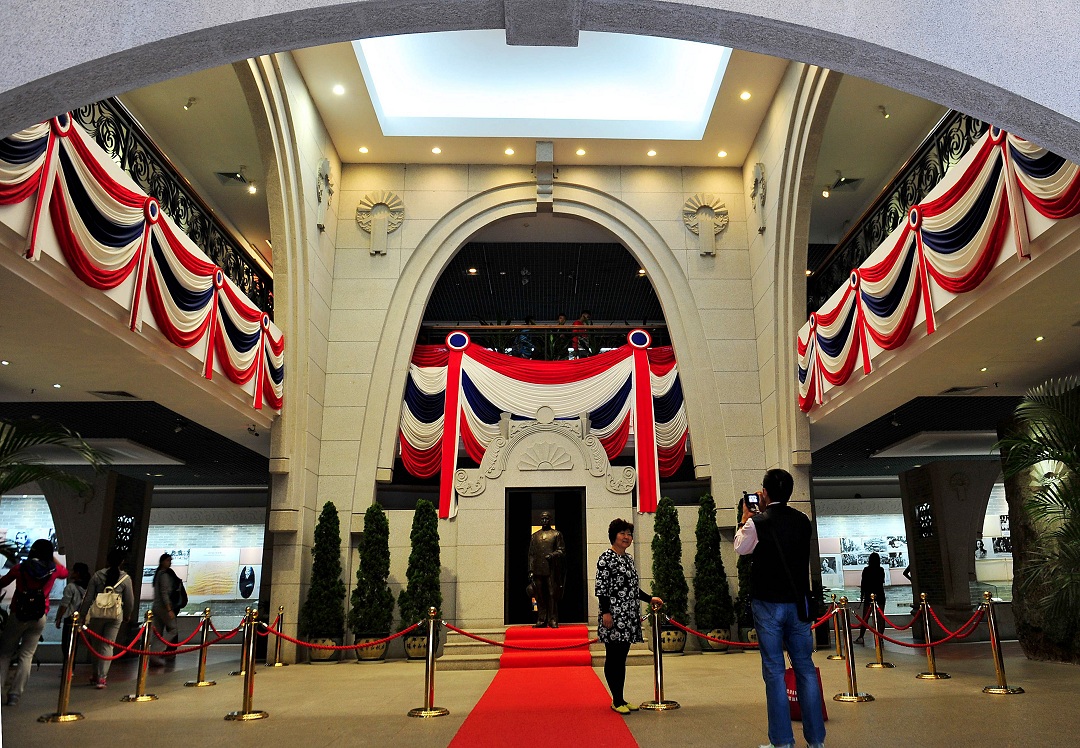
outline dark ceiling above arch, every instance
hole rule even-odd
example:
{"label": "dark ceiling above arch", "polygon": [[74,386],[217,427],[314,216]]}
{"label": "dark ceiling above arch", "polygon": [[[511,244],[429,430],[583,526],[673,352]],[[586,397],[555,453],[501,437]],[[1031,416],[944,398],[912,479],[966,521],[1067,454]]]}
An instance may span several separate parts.
{"label": "dark ceiling above arch", "polygon": [[576,319],[582,310],[589,309],[594,320],[646,325],[664,321],[662,308],[649,279],[639,274],[639,264],[620,243],[470,242],[463,247],[445,269],[436,286],[424,314],[424,323],[489,324],[522,323],[529,314],[539,323],[553,322],[561,311],[571,320]]}

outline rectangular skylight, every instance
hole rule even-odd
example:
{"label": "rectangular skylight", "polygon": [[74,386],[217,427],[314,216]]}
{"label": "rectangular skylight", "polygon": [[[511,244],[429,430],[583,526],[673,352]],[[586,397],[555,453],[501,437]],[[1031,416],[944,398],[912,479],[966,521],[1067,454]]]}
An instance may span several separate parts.
{"label": "rectangular skylight", "polygon": [[385,136],[507,137],[701,140],[730,56],[731,48],[660,38],[582,31],[577,48],[507,46],[503,30],[474,30],[373,38],[352,42]]}

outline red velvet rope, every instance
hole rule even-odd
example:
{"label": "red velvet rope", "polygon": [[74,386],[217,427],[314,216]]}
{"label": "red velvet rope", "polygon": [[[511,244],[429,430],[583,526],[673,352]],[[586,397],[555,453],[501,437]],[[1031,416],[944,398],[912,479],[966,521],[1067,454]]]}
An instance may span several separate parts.
{"label": "red velvet rope", "polygon": [[201,630],[203,626],[203,621],[200,621],[198,625],[192,634],[184,640],[174,644],[162,638],[156,628],[153,629],[154,636],[161,642],[171,647],[182,647],[188,644]]}
{"label": "red velvet rope", "polygon": [[547,647],[536,647],[510,644],[489,639],[468,632],[443,621],[443,624],[450,630],[474,640],[487,644],[500,647],[507,649],[531,651],[558,651],[576,649],[583,647],[587,647],[599,642],[599,638],[594,638],[587,641],[570,645]]}
{"label": "red velvet rope", "polygon": [[666,620],[674,626],[686,632],[715,643],[725,644],[730,646],[745,647],[755,647],[759,646],[757,642],[740,642],[730,641],[710,636],[706,634],[691,629],[669,617],[665,616]]}
{"label": "red velvet rope", "polygon": [[[80,635],[89,650],[100,659],[114,662],[132,649],[143,633],[143,627],[141,627],[135,637],[129,645],[125,646],[107,639],[93,631],[84,625],[80,627]],[[108,643],[114,648],[121,648],[122,651],[118,654],[111,656],[104,655],[97,652],[86,637],[87,632],[99,640]]]}
{"label": "red velvet rope", "polygon": [[865,626],[874,636],[879,636],[886,641],[905,647],[924,649],[946,643],[954,639],[965,639],[973,633],[984,615],[984,611],[980,608],[975,611],[972,617],[954,632],[950,632],[945,638],[934,642],[924,643],[914,643],[898,640],[888,636],[881,632],[876,630],[865,621],[856,613],[852,613],[861,626]]}
{"label": "red velvet rope", "polygon": [[244,624],[244,620],[242,617],[240,624],[227,635],[223,635],[216,627],[211,618],[209,621],[210,628],[219,639],[230,639],[238,633]]}
{"label": "red velvet rope", "polygon": [[923,611],[920,605],[918,612],[914,614],[911,621],[906,626],[899,626],[897,625],[887,617],[883,609],[879,606],[877,607],[879,614],[888,626],[897,631],[902,631],[910,629],[920,617]]}
{"label": "red velvet rope", "polygon": [[350,645],[322,645],[304,641],[291,637],[272,627],[267,627],[267,632],[272,633],[280,638],[297,645],[307,647],[312,649],[341,651],[348,650],[356,650],[373,647],[393,640],[406,635],[410,633],[422,625],[425,621],[421,621],[414,624],[405,630],[376,641]]}
{"label": "red velvet rope", "polygon": [[[174,656],[202,650],[202,644],[191,647],[161,651],[136,649],[135,644],[142,635],[142,628],[130,644],[126,646],[109,640],[85,626],[80,629],[80,635],[90,651],[97,657],[103,660],[114,661],[127,654],[154,656]],[[97,652],[86,637],[87,632],[96,639],[120,650],[119,654],[108,656]],[[207,646],[231,639],[240,628],[225,636],[220,636],[214,640],[207,642]]]}

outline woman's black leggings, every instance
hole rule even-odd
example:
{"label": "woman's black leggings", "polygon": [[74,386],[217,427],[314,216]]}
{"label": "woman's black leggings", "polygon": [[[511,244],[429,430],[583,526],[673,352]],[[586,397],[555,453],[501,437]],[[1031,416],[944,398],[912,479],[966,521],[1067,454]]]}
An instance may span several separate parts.
{"label": "woman's black leggings", "polygon": [[612,705],[619,706],[626,703],[623,693],[626,671],[626,662],[630,646],[630,642],[609,642],[605,644],[606,654],[604,672],[607,683],[612,696]]}

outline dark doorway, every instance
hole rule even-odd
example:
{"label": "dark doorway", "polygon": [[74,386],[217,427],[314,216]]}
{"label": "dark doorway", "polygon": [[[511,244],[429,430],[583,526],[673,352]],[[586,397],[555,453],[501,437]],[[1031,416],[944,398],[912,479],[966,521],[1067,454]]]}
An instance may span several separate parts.
{"label": "dark doorway", "polygon": [[528,582],[528,550],[533,527],[538,526],[541,512],[548,510],[554,514],[554,526],[563,534],[566,546],[566,580],[563,597],[559,605],[559,623],[586,623],[587,599],[587,576],[584,556],[586,545],[584,487],[558,490],[506,489],[505,589],[504,594],[505,623],[509,625],[535,623],[536,617],[526,593]]}

